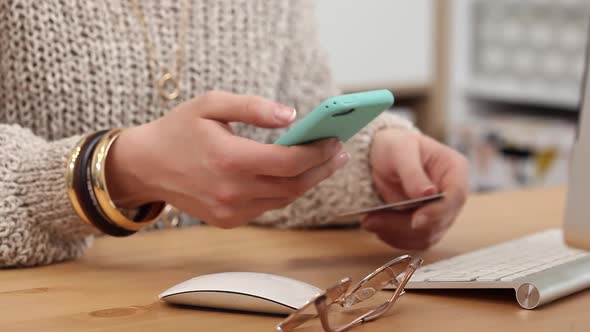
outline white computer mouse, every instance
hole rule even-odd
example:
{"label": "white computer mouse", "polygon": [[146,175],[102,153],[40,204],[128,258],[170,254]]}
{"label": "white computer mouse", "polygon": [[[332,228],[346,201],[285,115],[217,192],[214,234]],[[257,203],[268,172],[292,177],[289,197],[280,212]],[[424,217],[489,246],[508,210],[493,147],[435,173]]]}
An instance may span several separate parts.
{"label": "white computer mouse", "polygon": [[281,276],[263,273],[243,272],[229,272],[205,275],[193,278],[176,285],[158,295],[160,299],[170,303],[219,309],[239,310],[275,314],[289,314],[302,306],[321,292],[319,288],[304,282]]}

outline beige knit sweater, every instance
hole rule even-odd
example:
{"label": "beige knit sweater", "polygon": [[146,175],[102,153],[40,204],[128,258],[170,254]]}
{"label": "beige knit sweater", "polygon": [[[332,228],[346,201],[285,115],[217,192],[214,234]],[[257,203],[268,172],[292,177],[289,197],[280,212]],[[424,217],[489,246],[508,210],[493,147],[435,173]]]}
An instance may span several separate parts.
{"label": "beige knit sweater", "polygon": [[[155,91],[147,69],[146,54],[141,28],[127,0],[89,1],[65,0],[0,0],[0,267],[41,265],[78,257],[91,243],[95,231],[78,218],[67,199],[64,181],[64,165],[67,153],[83,133],[99,129],[143,124],[159,117],[174,107],[174,103],[163,103]],[[255,94],[296,107],[301,117],[323,99],[336,93],[324,56],[317,42],[311,0],[194,0],[186,46],[186,63],[182,70],[183,100],[216,88],[242,94]],[[254,222],[289,227],[317,226],[330,223],[334,211],[370,205],[379,200],[373,191],[368,162],[368,150],[374,131],[382,126],[407,126],[400,118],[387,114],[380,117],[346,144],[353,157],[346,167],[285,209],[268,212]],[[144,0],[142,5],[160,61],[173,64],[180,0]],[[265,130],[237,124],[236,133],[259,141],[272,142],[281,134],[278,130]]]}

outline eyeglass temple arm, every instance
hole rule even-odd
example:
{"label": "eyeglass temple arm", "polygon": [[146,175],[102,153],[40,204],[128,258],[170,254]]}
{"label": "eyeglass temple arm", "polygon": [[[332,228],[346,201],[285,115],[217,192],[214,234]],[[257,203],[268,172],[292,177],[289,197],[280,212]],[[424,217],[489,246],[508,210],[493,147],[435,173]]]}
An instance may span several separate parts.
{"label": "eyeglass temple arm", "polygon": [[317,314],[309,314],[297,313],[290,316],[277,325],[277,331],[283,332],[287,332],[291,331],[295,329],[301,325],[317,316]]}
{"label": "eyeglass temple arm", "polygon": [[[357,296],[358,290],[348,294],[337,300],[340,305],[348,307],[355,305],[366,300],[368,298],[364,298]],[[385,270],[389,273],[391,278],[388,282],[393,285],[396,289],[400,287],[400,283],[397,279],[398,275],[389,268]],[[409,263],[405,271],[411,266]],[[402,290],[401,296],[404,292]]]}
{"label": "eyeglass temple arm", "polygon": [[376,319],[391,309],[393,305],[398,298],[405,293],[404,288],[414,273],[422,264],[423,260],[420,258],[412,258],[412,259],[406,268],[404,275],[401,282],[397,281],[397,279],[392,280],[392,282],[396,287],[395,291],[392,296],[389,300],[346,325],[342,327],[334,332],[341,332],[349,329],[356,325]]}
{"label": "eyeglass temple arm", "polygon": [[395,291],[393,295],[390,300],[377,307],[370,311],[353,321],[346,325],[339,328],[332,332],[342,332],[347,330],[359,324],[373,320],[381,316],[386,312],[390,310],[393,305],[398,298],[405,293],[404,288],[407,283],[417,268],[421,266],[424,261],[420,258],[413,258],[408,265],[405,271],[404,276],[401,282],[397,281],[397,279],[394,279],[390,282],[396,286]]}
{"label": "eyeglass temple arm", "polygon": [[[322,294],[318,296],[293,313],[277,325],[277,330],[283,332],[291,331],[306,322],[318,316],[322,319],[322,325],[326,324],[325,319],[328,303],[332,304],[346,292],[351,282],[350,278],[344,278],[337,284],[329,288]],[[317,314],[305,314],[304,312],[314,305]]]}
{"label": "eyeglass temple arm", "polygon": [[357,322],[360,323],[373,320],[377,318],[387,311],[389,311],[398,298],[405,293],[404,289],[406,285],[411,278],[415,271],[422,265],[423,261],[421,258],[413,258],[406,269],[406,270],[402,279],[398,284],[395,290],[393,295],[389,301],[378,307],[374,310],[361,317]]}

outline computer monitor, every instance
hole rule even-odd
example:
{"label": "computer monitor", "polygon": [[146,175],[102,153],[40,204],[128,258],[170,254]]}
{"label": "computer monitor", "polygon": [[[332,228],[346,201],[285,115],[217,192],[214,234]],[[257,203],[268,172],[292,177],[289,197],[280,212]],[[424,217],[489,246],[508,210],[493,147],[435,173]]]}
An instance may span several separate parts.
{"label": "computer monitor", "polygon": [[568,182],[568,190],[565,217],[564,226],[564,235],[566,243],[571,246],[586,250],[590,250],[590,76],[588,72],[590,63],[590,41],[586,53],[586,64],[582,87],[582,96],[579,110],[577,135],[572,156],[570,163],[570,170]]}

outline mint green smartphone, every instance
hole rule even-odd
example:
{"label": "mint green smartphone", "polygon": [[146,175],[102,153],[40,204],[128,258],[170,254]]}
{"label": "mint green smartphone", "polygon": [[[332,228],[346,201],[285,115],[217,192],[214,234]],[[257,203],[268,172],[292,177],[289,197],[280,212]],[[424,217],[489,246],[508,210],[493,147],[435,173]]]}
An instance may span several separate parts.
{"label": "mint green smartphone", "polygon": [[326,138],[339,138],[341,142],[345,142],[385,110],[392,106],[394,102],[394,96],[389,90],[376,90],[371,91],[337,96],[324,101],[311,112],[302,119],[290,127],[288,131],[275,142],[275,144],[289,146],[303,144]]}

